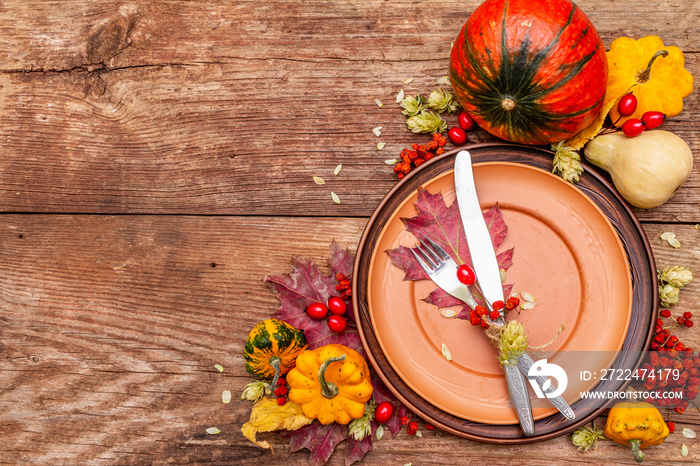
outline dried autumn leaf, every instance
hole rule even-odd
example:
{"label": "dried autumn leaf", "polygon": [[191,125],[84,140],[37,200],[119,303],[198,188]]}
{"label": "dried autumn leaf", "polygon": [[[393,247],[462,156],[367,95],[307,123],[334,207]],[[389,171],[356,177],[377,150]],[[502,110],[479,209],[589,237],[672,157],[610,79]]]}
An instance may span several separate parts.
{"label": "dried autumn leaf", "polygon": [[[407,231],[413,234],[419,240],[429,237],[447,251],[458,264],[471,264],[467,242],[457,203],[453,202],[448,208],[445,203],[441,193],[431,194],[425,189],[419,186],[416,200],[414,204],[418,213],[414,218],[401,218]],[[393,264],[405,271],[405,280],[416,280],[429,279],[408,248],[400,245],[398,248],[386,251],[389,255]],[[484,216],[495,250],[499,248],[507,233],[507,227],[504,221],[498,205],[494,205]],[[462,310],[457,317],[467,320],[470,310],[466,304],[448,294],[438,287],[423,300],[440,308],[460,306]],[[510,249],[496,254],[500,269],[507,270],[512,264],[513,249]],[[509,295],[513,285],[504,285],[504,295]]]}
{"label": "dried autumn leaf", "polygon": [[255,435],[259,432],[269,432],[279,430],[295,430],[310,424],[314,421],[304,415],[301,406],[290,401],[280,406],[275,399],[264,397],[254,404],[251,412],[249,421],[242,425],[241,431],[245,437],[255,444],[263,448],[271,449],[271,445],[267,441],[258,442]]}
{"label": "dried autumn leaf", "polygon": [[325,183],[324,179],[320,177],[316,176],[312,176],[313,180],[317,185],[324,185]]}
{"label": "dried autumn leaf", "polygon": [[615,95],[608,92],[605,97],[601,111],[596,119],[592,124],[585,128],[580,132],[568,139],[562,144],[575,150],[580,150],[589,140],[594,138],[602,128],[606,118],[611,109],[616,105],[619,100],[625,93],[619,95]]}

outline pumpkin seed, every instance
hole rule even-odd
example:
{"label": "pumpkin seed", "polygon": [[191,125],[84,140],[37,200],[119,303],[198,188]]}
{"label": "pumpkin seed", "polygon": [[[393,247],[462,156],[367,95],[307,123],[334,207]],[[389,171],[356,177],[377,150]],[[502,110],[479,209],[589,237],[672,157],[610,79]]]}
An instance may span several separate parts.
{"label": "pumpkin seed", "polygon": [[502,283],[505,283],[506,277],[506,271],[504,269],[500,269],[500,278]]}
{"label": "pumpkin seed", "polygon": [[332,192],[331,193],[331,197],[334,203],[339,204],[341,203],[340,199],[336,193]]}
{"label": "pumpkin seed", "polygon": [[342,168],[342,164],[338,164],[334,170],[334,176],[337,176],[340,172]]}
{"label": "pumpkin seed", "polygon": [[316,176],[313,176],[313,181],[318,185],[324,185],[325,183],[324,179],[320,177]]}
{"label": "pumpkin seed", "polygon": [[379,137],[381,135],[381,131],[383,127],[381,126],[380,126],[373,128],[372,131],[375,135],[375,136]]}
{"label": "pumpkin seed", "polygon": [[446,310],[441,311],[441,315],[446,318],[452,318],[456,316],[457,314],[457,312],[453,310],[448,309],[444,309]]}
{"label": "pumpkin seed", "polygon": [[379,426],[376,431],[375,435],[377,440],[381,440],[384,434],[384,429],[383,425],[379,425]]}
{"label": "pumpkin seed", "polygon": [[404,91],[402,88],[398,93],[396,97],[396,103],[400,103],[404,98]]}
{"label": "pumpkin seed", "polygon": [[521,305],[521,308],[524,310],[528,310],[534,308],[536,305],[536,303],[532,301],[527,301]]}
{"label": "pumpkin seed", "polygon": [[390,165],[395,165],[397,161],[397,159],[386,159],[384,162],[385,164]]}
{"label": "pumpkin seed", "polygon": [[686,438],[693,439],[691,438],[696,438],[696,433],[691,429],[686,427],[682,429],[682,435]]}
{"label": "pumpkin seed", "polygon": [[528,302],[534,302],[535,300],[535,298],[531,293],[522,291],[524,292],[520,292],[522,299]]}
{"label": "pumpkin seed", "polygon": [[404,85],[405,84],[409,84],[414,81],[414,78],[407,78],[403,80]]}
{"label": "pumpkin seed", "polygon": [[418,431],[417,431],[415,435],[417,437],[422,438],[423,436],[422,432]]}
{"label": "pumpkin seed", "polygon": [[671,232],[665,232],[660,235],[660,239],[668,242],[668,244],[675,248],[680,248],[681,246],[680,242],[677,239],[675,234]]}
{"label": "pumpkin seed", "polygon": [[231,402],[232,396],[231,392],[228,390],[224,390],[222,393],[222,400],[224,404],[227,404]]}
{"label": "pumpkin seed", "polygon": [[206,433],[212,435],[220,434],[221,431],[216,427],[210,427],[206,429]]}
{"label": "pumpkin seed", "polygon": [[438,79],[438,84],[443,85],[448,85],[450,84],[450,80],[449,76],[444,76]]}
{"label": "pumpkin seed", "polygon": [[384,104],[383,104],[381,100],[377,99],[374,99],[374,101],[378,107],[382,108]]}
{"label": "pumpkin seed", "polygon": [[681,449],[681,456],[685,458],[687,457],[689,452],[688,448],[686,444],[682,444]]}
{"label": "pumpkin seed", "polygon": [[224,369],[221,365],[217,364],[214,365],[214,366],[219,372],[223,372],[224,370]]}
{"label": "pumpkin seed", "polygon": [[377,150],[381,150],[385,147],[386,143],[384,142],[378,142],[376,146]]}
{"label": "pumpkin seed", "polygon": [[443,343],[442,346],[441,351],[444,358],[449,361],[452,361],[451,353],[450,352],[446,345],[446,344]]}

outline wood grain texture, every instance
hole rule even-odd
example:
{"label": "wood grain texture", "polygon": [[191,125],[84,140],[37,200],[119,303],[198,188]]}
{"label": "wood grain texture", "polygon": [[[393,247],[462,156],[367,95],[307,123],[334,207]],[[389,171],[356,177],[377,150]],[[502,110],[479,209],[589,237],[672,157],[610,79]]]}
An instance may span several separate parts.
{"label": "wood grain texture", "polygon": [[[365,224],[365,219],[334,219],[257,217],[49,215],[3,215],[0,227],[0,271],[0,335],[0,458],[7,463],[51,464],[178,463],[215,462],[256,465],[264,459],[276,464],[307,464],[307,452],[289,454],[287,442],[270,433],[261,436],[274,444],[275,456],[252,445],[239,433],[252,405],[237,398],[250,376],[245,372],[242,351],[247,331],[278,308],[278,301],[261,280],[267,274],[288,273],[292,253],[312,258],[323,265],[332,239],[353,249]],[[578,456],[563,437],[537,445],[494,447],[427,430],[423,440],[401,433],[395,440],[380,440],[366,458],[365,464],[407,463],[439,464],[473,457],[476,464],[506,464],[517,459],[523,464],[544,464],[574,456],[579,461],[631,461],[626,450],[603,441],[598,451]],[[674,231],[684,246],[680,251],[656,240],[652,244],[658,264],[697,263],[700,253],[699,232],[691,226],[675,226]],[[695,311],[700,295],[700,280],[686,287],[674,312]],[[648,450],[649,458],[676,458],[682,436],[674,435],[664,445]],[[672,416],[680,425],[700,429],[700,415],[693,408],[687,414]],[[696,327],[677,332],[690,347],[700,347],[700,330]],[[650,239],[667,230],[668,225],[649,225]],[[221,391],[231,389],[235,400],[227,406],[221,402]],[[220,427],[222,434],[210,437],[203,431],[210,426]],[[330,464],[343,463],[343,447],[339,447]],[[212,365],[223,364],[225,371],[219,374]]]}
{"label": "wood grain texture", "polygon": [[[266,274],[287,273],[294,254],[324,262],[332,239],[354,249],[370,214],[396,181],[385,161],[425,136],[410,135],[394,99],[397,91],[428,93],[447,72],[450,43],[478,1],[455,2],[451,0],[241,1],[10,0],[0,3],[0,453],[0,464],[271,464],[308,465],[308,452],[290,453],[288,443],[274,433],[260,435],[275,446],[274,456],[250,443],[239,433],[251,406],[237,397],[248,380],[241,351],[249,329],[276,310],[279,303],[261,280]],[[424,439],[401,435],[377,442],[363,464],[508,464],[597,463],[634,464],[626,449],[607,441],[585,454],[576,452],[563,437],[532,446],[491,446],[424,429]],[[583,0],[576,3],[589,15],[607,45],[617,37],[655,34],[684,50],[690,73],[700,77],[700,49],[695,32],[700,19],[698,0],[630,3],[622,0]],[[657,266],[685,265],[696,269],[700,259],[700,177],[696,168],[687,183],[661,208],[638,212],[653,248]],[[687,140],[700,167],[700,100],[697,90],[685,100],[685,110],[664,126]],[[677,434],[646,453],[649,464],[697,463],[697,445]],[[673,313],[698,312],[700,277],[683,290]],[[700,430],[700,413],[690,409],[684,416],[672,415],[678,426]],[[678,330],[681,340],[700,349],[700,328]],[[663,231],[673,231],[684,246],[677,250],[657,238]],[[329,464],[344,464],[344,444],[340,445]],[[679,454],[681,442],[690,444],[691,456],[684,461]],[[233,392],[233,402],[223,405],[221,391]],[[312,183],[314,174],[327,180],[323,187]],[[206,435],[209,426],[220,427],[221,435]],[[338,193],[342,204],[331,202],[330,191]],[[337,177],[332,170],[341,162],[344,167]],[[388,143],[381,152],[375,148],[379,140]],[[371,131],[382,125],[380,138]]]}
{"label": "wood grain texture", "polygon": [[[383,160],[395,158],[403,147],[426,139],[409,133],[393,97],[400,90],[428,93],[447,72],[450,43],[477,2],[238,2],[164,2],[150,3],[69,1],[28,3],[1,10],[0,55],[6,57],[0,64],[0,208],[7,212],[139,213],[369,216],[396,179]],[[582,3],[608,45],[616,36],[657,33],[686,51],[688,70],[700,76],[698,48],[685,31],[698,22],[698,9],[685,9],[683,1],[629,9],[623,1]],[[672,200],[655,210],[638,212],[643,220],[695,222],[697,218],[685,206],[700,203],[698,170]],[[664,126],[687,140],[697,159],[700,146],[694,123],[700,118],[697,91],[687,99],[685,111]],[[326,178],[328,184],[318,188],[310,178],[315,175]],[[384,127],[379,139],[370,132],[375,125]],[[339,162],[345,167],[336,178],[331,172]],[[330,191],[338,193],[341,205],[331,202]],[[377,141],[388,143],[382,151],[375,150]],[[373,99],[380,98],[386,105],[379,109]],[[626,22],[635,28],[619,29]],[[635,29],[640,23],[652,29]],[[402,84],[410,76],[415,82]]]}

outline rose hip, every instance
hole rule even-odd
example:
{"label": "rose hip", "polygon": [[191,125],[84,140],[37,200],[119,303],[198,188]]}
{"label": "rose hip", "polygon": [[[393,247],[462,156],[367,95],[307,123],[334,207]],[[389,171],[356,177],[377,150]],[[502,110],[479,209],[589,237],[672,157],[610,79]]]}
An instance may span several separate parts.
{"label": "rose hip", "polygon": [[457,270],[457,277],[460,282],[469,286],[473,285],[475,283],[476,277],[474,272],[472,268],[465,264],[461,264]]}
{"label": "rose hip", "polygon": [[622,132],[625,136],[630,137],[635,137],[641,134],[645,129],[645,125],[641,120],[637,119],[629,119],[623,124],[622,128]]}
{"label": "rose hip", "polygon": [[344,300],[337,296],[331,296],[328,300],[327,306],[330,312],[331,313],[337,315],[341,315],[345,314],[347,310],[347,306]]}
{"label": "rose hip", "polygon": [[666,116],[665,114],[659,111],[649,111],[642,114],[641,120],[645,127],[645,129],[654,129],[660,126],[664,123]]}
{"label": "rose hip", "polygon": [[476,126],[476,121],[465,111],[461,111],[458,116],[458,123],[461,128],[466,131],[473,130]]}
{"label": "rose hip", "polygon": [[328,313],[328,309],[325,304],[319,302],[313,303],[306,307],[306,311],[307,315],[311,318],[315,320],[321,320],[326,317]]}
{"label": "rose hip", "polygon": [[327,324],[330,330],[336,333],[341,333],[345,330],[347,326],[347,322],[345,318],[339,315],[333,315],[328,318]]}
{"label": "rose hip", "polygon": [[632,94],[630,93],[623,96],[618,103],[618,112],[623,116],[628,116],[635,112],[637,105],[637,98]]}
{"label": "rose hip", "polygon": [[448,130],[448,136],[450,140],[454,145],[459,146],[465,144],[467,141],[467,136],[466,131],[459,127],[453,127]]}

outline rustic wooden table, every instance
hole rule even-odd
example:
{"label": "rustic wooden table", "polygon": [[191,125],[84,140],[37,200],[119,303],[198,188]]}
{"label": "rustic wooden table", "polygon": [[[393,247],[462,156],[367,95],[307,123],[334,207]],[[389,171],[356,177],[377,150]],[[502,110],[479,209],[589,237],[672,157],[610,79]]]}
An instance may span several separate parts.
{"label": "rustic wooden table", "polygon": [[[7,0],[0,7],[0,462],[18,464],[158,464],[162,463],[307,464],[309,451],[291,453],[287,442],[273,433],[262,436],[274,445],[274,455],[251,444],[239,433],[251,407],[237,398],[248,380],[241,349],[249,329],[278,309],[279,302],[262,281],[264,275],[288,273],[292,254],[324,261],[332,239],[354,250],[370,214],[397,180],[383,160],[396,157],[402,148],[425,139],[410,134],[393,99],[399,90],[428,93],[447,72],[450,44],[477,2],[352,0],[348,1],[211,1]],[[634,463],[627,449],[604,440],[596,451],[577,453],[566,436],[534,445],[501,447],[473,442],[434,430],[418,439],[404,433],[378,442],[362,461],[367,464],[548,464],[564,462]],[[638,37],[653,34],[685,51],[686,66],[696,78],[700,76],[700,1],[633,2],[618,0],[582,0],[578,4],[590,16],[607,46],[618,36]],[[687,265],[700,275],[700,177],[696,168],[687,183],[663,207],[636,212],[652,245],[657,265]],[[646,452],[649,465],[700,461],[700,443],[681,437],[680,426],[700,428],[697,409],[673,416],[679,428],[665,443]],[[664,125],[689,143],[700,166],[700,101],[697,90],[685,100],[685,110]],[[693,281],[673,311],[699,312],[700,280]],[[677,250],[658,239],[661,232],[673,231],[683,245]],[[700,327],[681,333],[689,346],[700,348]],[[343,464],[345,446],[341,443],[329,463]],[[220,393],[231,389],[234,401],[223,405]],[[687,460],[679,454],[683,442],[691,447]],[[222,429],[217,437],[204,432],[212,425]],[[325,186],[314,185],[313,175],[325,177]],[[379,138],[371,132],[376,125],[384,127]],[[339,194],[340,205],[331,201],[331,191]]]}

